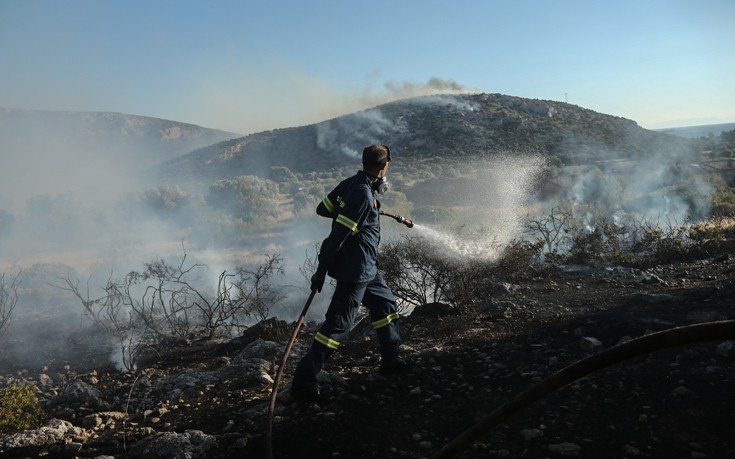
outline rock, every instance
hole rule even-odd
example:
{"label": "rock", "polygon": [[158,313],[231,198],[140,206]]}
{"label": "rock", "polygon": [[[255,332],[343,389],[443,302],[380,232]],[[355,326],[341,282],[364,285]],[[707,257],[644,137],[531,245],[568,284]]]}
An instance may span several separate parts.
{"label": "rock", "polygon": [[76,380],[63,389],[61,393],[50,402],[55,405],[66,404],[76,406],[83,406],[98,410],[108,410],[111,406],[104,401],[102,392],[86,382],[80,380]]}
{"label": "rock", "polygon": [[410,315],[411,319],[417,319],[442,316],[455,315],[456,313],[450,305],[444,303],[436,302],[434,303],[429,303],[416,307]]}
{"label": "rock", "polygon": [[631,445],[625,445],[623,448],[623,453],[628,456],[639,456],[641,455],[641,451],[637,448]]}
{"label": "rock", "polygon": [[640,282],[644,284],[656,284],[667,285],[665,281],[657,275],[646,271],[642,271],[640,277]]}
{"label": "rock", "polygon": [[161,432],[145,438],[134,445],[130,448],[128,457],[132,459],[138,458],[143,459],[169,459],[173,458],[178,459],[189,459],[206,458],[208,450],[219,447],[215,437],[196,430],[188,430],[182,434],[174,432]]}
{"label": "rock", "polygon": [[278,360],[286,347],[272,341],[266,341],[260,338],[257,338],[243,349],[235,359],[237,361],[247,361],[254,358],[257,358],[265,360]]}
{"label": "rock", "polygon": [[520,431],[520,433],[523,438],[525,441],[529,441],[535,439],[540,438],[543,436],[543,432],[539,429],[525,429]]}
{"label": "rock", "polygon": [[113,429],[118,423],[122,423],[127,419],[127,415],[123,412],[115,411],[107,411],[105,412],[101,412],[90,414],[82,418],[82,424],[85,428],[97,430],[100,429]]}
{"label": "rock", "polygon": [[581,451],[581,447],[576,444],[568,442],[564,442],[559,444],[550,444],[548,447],[549,451],[560,454],[564,456],[578,456]]}
{"label": "rock", "polygon": [[248,360],[237,359],[230,364],[223,367],[218,370],[219,379],[240,379],[244,381],[248,384],[271,384],[273,380],[270,374],[271,367],[271,363],[260,358],[251,358]]}
{"label": "rock", "polygon": [[[201,369],[189,368],[170,376],[160,379],[154,384],[154,388],[159,391],[170,392],[195,392],[209,384],[216,384],[221,381],[221,377],[218,372],[202,370]],[[165,398],[177,398],[170,395]]]}
{"label": "rock", "polygon": [[423,350],[419,352],[419,356],[422,358],[426,358],[427,359],[435,357],[440,354],[441,350],[438,346],[434,346]]}
{"label": "rock", "polygon": [[593,337],[583,337],[580,341],[580,345],[586,352],[594,353],[598,352],[603,349],[603,344],[597,339]]}
{"label": "rock", "polygon": [[496,288],[495,290],[500,293],[504,293],[509,294],[514,293],[521,287],[518,285],[505,282],[501,282],[497,284],[496,283]]}
{"label": "rock", "polygon": [[68,439],[88,438],[88,435],[84,429],[73,426],[70,422],[57,419],[51,419],[46,426],[32,430],[27,430],[0,440],[0,454],[8,452],[18,448],[50,446],[56,443],[60,443]]}
{"label": "rock", "polygon": [[53,381],[51,377],[44,373],[45,374],[40,374],[38,377],[38,385],[39,389],[44,390],[50,390],[53,386]]}
{"label": "rock", "polygon": [[720,355],[726,357],[728,357],[730,353],[735,345],[735,341],[730,341],[730,340],[719,344],[716,348],[716,352]]}
{"label": "rock", "polygon": [[418,443],[419,448],[426,450],[429,450],[433,448],[433,446],[432,442],[428,441],[422,441]]}

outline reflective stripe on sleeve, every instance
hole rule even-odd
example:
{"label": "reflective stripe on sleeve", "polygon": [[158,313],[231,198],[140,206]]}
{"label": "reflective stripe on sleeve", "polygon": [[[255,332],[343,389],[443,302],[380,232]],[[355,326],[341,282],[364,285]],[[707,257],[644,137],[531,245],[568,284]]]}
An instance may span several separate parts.
{"label": "reflective stripe on sleeve", "polygon": [[322,202],[326,209],[331,213],[334,211],[334,206],[328,196],[326,196],[323,200]]}
{"label": "reflective stripe on sleeve", "polygon": [[339,342],[332,339],[328,337],[320,332],[317,332],[315,336],[314,340],[322,344],[331,349],[337,349],[340,344]]}
{"label": "reflective stripe on sleeve", "polygon": [[349,229],[352,233],[352,234],[356,234],[357,232],[357,223],[349,218],[341,214],[337,216],[336,221]]}
{"label": "reflective stripe on sleeve", "polygon": [[373,322],[372,323],[373,328],[376,329],[386,326],[392,322],[399,319],[399,315],[397,311],[380,320]]}

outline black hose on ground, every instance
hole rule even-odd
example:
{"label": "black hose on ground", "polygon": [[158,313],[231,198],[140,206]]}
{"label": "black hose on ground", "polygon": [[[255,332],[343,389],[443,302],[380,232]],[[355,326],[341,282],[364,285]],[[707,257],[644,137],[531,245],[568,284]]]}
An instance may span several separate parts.
{"label": "black hose on ground", "polygon": [[452,457],[459,453],[480,437],[486,434],[497,425],[543,397],[575,381],[606,367],[653,352],[672,347],[677,347],[700,342],[735,339],[735,320],[728,320],[683,326],[646,335],[615,346],[577,362],[561,370],[516,396],[493,411],[488,416],[465,431],[432,456],[431,459],[440,459]]}

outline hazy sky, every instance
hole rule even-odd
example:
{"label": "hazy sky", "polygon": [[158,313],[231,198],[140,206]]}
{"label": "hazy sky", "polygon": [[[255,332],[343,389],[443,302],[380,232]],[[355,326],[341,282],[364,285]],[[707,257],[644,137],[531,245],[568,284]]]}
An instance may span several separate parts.
{"label": "hazy sky", "polygon": [[15,108],[110,111],[164,118],[243,133],[312,123],[409,95],[427,93],[426,83],[433,78],[483,92],[568,102],[601,112],[630,118],[647,128],[735,122],[735,0],[498,1],[424,0],[199,1],[0,0],[0,106]]}

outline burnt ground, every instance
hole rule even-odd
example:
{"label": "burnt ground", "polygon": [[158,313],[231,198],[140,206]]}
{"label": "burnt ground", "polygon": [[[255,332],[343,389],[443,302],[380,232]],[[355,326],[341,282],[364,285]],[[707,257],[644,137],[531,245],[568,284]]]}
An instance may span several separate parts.
{"label": "burnt ground", "polygon": [[[561,369],[595,353],[587,337],[596,338],[605,350],[623,341],[677,326],[735,318],[735,258],[726,255],[710,259],[646,269],[553,269],[533,271],[498,288],[469,311],[458,315],[444,308],[426,306],[400,321],[407,354],[416,362],[410,373],[390,379],[378,374],[377,348],[373,336],[358,333],[327,363],[323,398],[316,403],[291,402],[287,387],[292,370],[313,335],[314,326],[305,326],[288,362],[274,424],[274,458],[426,458],[502,404]],[[735,452],[735,345],[718,340],[680,346],[639,356],[604,369],[564,387],[514,415],[472,443],[457,457],[522,458],[562,457],[617,458],[731,458]],[[160,400],[158,406],[166,408],[151,415],[128,404],[129,422],[90,436],[77,457],[93,457],[104,454],[122,458],[133,444],[154,432],[196,429],[217,436],[219,447],[206,453],[208,458],[263,458],[270,385],[252,385],[235,378],[175,400]],[[113,399],[114,409],[124,411],[141,375],[151,381],[187,368],[215,368],[222,363],[222,352],[234,353],[248,343],[242,340],[229,343],[229,348],[195,342],[151,359],[146,369],[121,374],[94,363],[96,374],[80,363],[57,361],[49,363],[86,380],[94,373],[96,387]],[[81,416],[93,411],[87,408],[63,412],[51,413],[77,425]],[[291,326],[261,334],[263,339],[287,341]],[[54,449],[26,450],[18,457],[53,456]],[[30,377],[40,370],[32,368],[23,374]]]}

